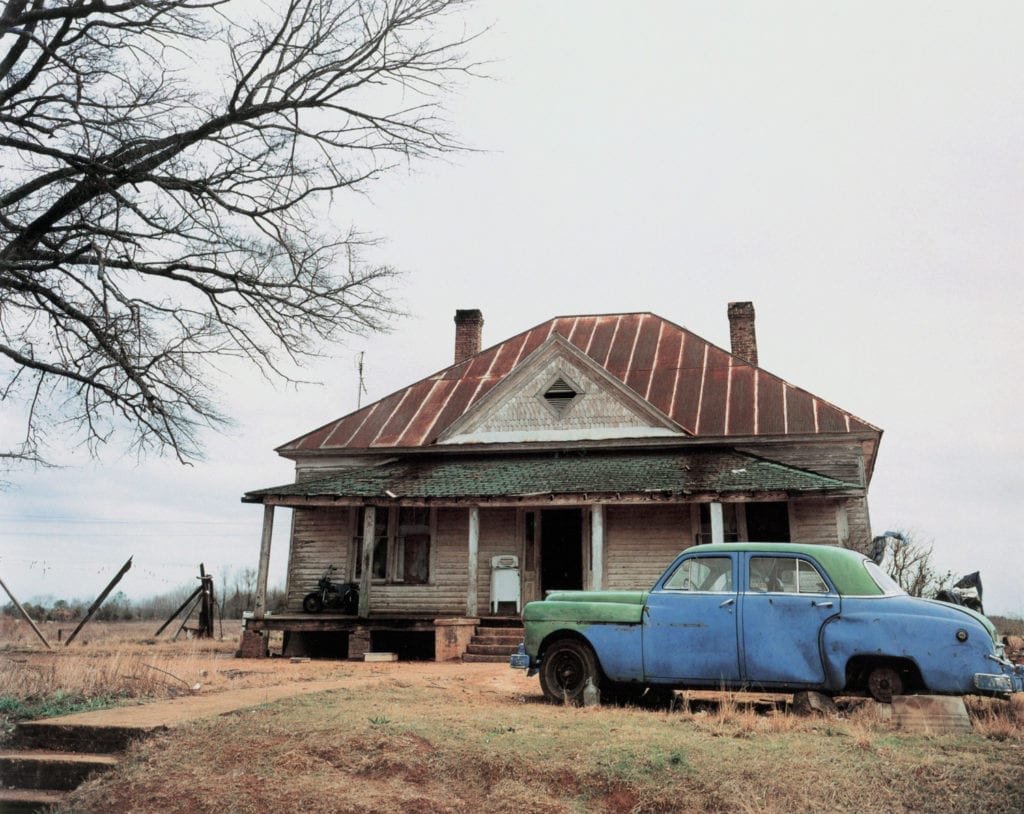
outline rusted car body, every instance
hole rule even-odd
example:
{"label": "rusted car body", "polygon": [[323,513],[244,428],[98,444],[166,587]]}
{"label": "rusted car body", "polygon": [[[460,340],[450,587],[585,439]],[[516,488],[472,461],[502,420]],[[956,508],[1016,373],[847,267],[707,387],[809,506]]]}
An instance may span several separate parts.
{"label": "rusted car body", "polygon": [[1007,661],[991,621],[971,609],[909,596],[874,563],[862,554],[837,547],[791,544],[741,543],[697,546],[683,552],[649,591],[601,592],[557,592],[524,607],[525,642],[512,664],[539,674],[543,691],[550,700],[580,702],[589,686],[607,698],[640,696],[644,691],[683,688],[755,688],[778,691],[812,690],[828,694],[867,693],[884,702],[904,692],[1006,694],[1024,690],[1024,667]]}

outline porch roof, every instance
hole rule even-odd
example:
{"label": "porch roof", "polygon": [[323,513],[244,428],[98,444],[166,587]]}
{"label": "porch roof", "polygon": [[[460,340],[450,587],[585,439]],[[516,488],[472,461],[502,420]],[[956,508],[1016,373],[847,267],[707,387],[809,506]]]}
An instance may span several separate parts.
{"label": "porch roof", "polygon": [[567,452],[529,455],[437,457],[416,456],[371,466],[349,468],[318,479],[246,492],[243,503],[344,501],[363,503],[375,500],[380,502],[411,501],[519,500],[532,497],[587,497],[592,500],[605,496],[644,495],[670,498],[705,495],[734,496],[769,493],[863,495],[862,486],[730,450],[690,452]]}

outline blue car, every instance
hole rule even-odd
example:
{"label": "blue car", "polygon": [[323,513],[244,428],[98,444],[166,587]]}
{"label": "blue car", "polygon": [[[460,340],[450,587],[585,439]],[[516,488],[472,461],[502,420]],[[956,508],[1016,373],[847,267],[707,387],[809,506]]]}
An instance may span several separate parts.
{"label": "blue car", "polygon": [[1009,663],[990,620],[969,608],[908,596],[883,570],[861,553],[836,547],[794,544],[742,543],[696,546],[683,552],[649,591],[556,592],[523,608],[525,643],[511,664],[539,675],[544,696],[553,701],[580,702],[589,686],[607,698],[629,699],[646,691],[691,688],[746,688],[785,692],[812,690],[828,694],[869,694],[884,703],[903,693],[1004,695],[1024,690],[1024,666]]}

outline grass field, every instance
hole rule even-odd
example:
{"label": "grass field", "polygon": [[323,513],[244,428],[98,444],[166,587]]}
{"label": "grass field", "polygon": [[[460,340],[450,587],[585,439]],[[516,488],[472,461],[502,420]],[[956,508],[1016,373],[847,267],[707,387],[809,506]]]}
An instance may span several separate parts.
{"label": "grass field", "polygon": [[65,810],[76,812],[429,812],[910,812],[955,811],[1018,812],[1024,810],[1024,704],[969,698],[975,733],[964,736],[915,736],[902,734],[876,719],[873,704],[850,702],[836,718],[800,718],[780,710],[758,711],[741,703],[742,697],[723,693],[713,705],[682,693],[677,709],[567,708],[543,703],[537,683],[501,665],[439,665],[427,662],[384,665],[232,659],[237,637],[215,642],[153,640],[151,626],[96,629],[86,643],[50,653],[8,631],[0,647],[0,698],[6,703],[52,703],[58,694],[112,703],[187,693],[198,683],[202,693],[318,677],[352,676],[353,687],[189,724],[134,746],[114,771],[80,788]]}

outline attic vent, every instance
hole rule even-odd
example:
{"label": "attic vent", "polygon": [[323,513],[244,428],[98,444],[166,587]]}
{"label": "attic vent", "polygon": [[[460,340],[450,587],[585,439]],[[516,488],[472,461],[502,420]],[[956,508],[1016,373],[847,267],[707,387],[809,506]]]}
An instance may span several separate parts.
{"label": "attic vent", "polygon": [[555,380],[543,394],[543,398],[555,411],[559,415],[563,414],[576,397],[579,395],[578,391],[563,378],[561,376]]}

